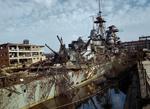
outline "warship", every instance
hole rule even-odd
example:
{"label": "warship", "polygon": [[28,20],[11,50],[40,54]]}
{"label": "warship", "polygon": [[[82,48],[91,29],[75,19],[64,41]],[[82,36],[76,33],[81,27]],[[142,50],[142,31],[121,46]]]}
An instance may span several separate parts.
{"label": "warship", "polygon": [[8,69],[1,69],[0,82],[0,109],[26,109],[36,105],[49,99],[54,99],[58,96],[66,96],[70,98],[73,98],[80,87],[84,86],[89,83],[102,76],[103,75],[107,76],[112,77],[123,70],[127,66],[126,62],[128,58],[126,53],[121,44],[120,38],[115,34],[119,31],[114,24],[105,29],[105,21],[102,14],[100,7],[100,1],[99,3],[99,11],[97,16],[93,17],[93,28],[91,31],[87,41],[84,41],[80,36],[76,41],[72,41],[68,46],[68,48],[66,48],[64,43],[62,37],[57,36],[60,43],[60,48],[58,52],[55,51],[46,44],[44,45],[52,51],[52,54],[50,54],[49,58],[43,61],[35,63],[28,67]]}

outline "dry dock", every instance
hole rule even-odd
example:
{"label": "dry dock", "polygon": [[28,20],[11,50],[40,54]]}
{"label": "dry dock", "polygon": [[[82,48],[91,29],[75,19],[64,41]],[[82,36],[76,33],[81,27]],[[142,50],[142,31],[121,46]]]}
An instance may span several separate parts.
{"label": "dry dock", "polygon": [[[146,72],[146,76],[145,74],[146,77],[147,85],[150,86],[150,61],[148,59],[147,61],[143,61],[142,63],[144,68]],[[149,104],[145,106],[144,105],[143,109],[150,109],[150,104]],[[148,90],[147,94],[148,93],[147,97],[148,95],[148,98],[150,98],[150,90],[146,89]],[[148,100],[149,100],[150,99],[148,99]]]}

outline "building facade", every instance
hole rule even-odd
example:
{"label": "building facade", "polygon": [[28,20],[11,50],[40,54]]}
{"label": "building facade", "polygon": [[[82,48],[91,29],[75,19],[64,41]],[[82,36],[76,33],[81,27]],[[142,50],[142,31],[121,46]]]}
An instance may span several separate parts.
{"label": "building facade", "polygon": [[144,49],[150,50],[150,36],[142,36],[144,37],[139,37],[139,40],[135,41],[123,42],[122,44],[127,50],[131,50]]}
{"label": "building facade", "polygon": [[35,63],[41,61],[45,59],[45,56],[43,54],[43,47],[45,46],[37,45],[33,45],[29,44],[29,42],[25,40],[23,43],[24,44],[8,43],[0,45],[0,67],[18,66],[19,65],[29,65],[33,63]]}

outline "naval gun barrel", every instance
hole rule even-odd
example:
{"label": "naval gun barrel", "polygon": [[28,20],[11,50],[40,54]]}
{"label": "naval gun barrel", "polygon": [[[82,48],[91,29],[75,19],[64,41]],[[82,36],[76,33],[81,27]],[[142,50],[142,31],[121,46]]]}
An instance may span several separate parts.
{"label": "naval gun barrel", "polygon": [[58,55],[58,53],[56,52],[46,44],[44,45],[49,49],[56,55]]}
{"label": "naval gun barrel", "polygon": [[62,38],[60,38],[57,34],[57,39],[58,39],[61,45],[63,45],[63,41]]}

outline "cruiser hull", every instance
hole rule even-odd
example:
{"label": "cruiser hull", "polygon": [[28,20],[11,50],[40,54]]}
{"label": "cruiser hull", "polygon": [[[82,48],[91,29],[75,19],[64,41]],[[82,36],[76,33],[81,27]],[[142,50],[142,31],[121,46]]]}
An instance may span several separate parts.
{"label": "cruiser hull", "polygon": [[[32,82],[25,84],[21,84],[13,85],[13,86],[0,89],[0,109],[24,109],[29,108],[40,103],[53,98],[57,96],[59,96],[59,94],[65,93],[65,91],[69,90],[73,90],[70,88],[78,88],[84,85],[85,85],[98,77],[103,75],[106,72],[111,69],[111,65],[112,64],[108,63],[100,66],[101,65],[93,66],[93,67],[82,70],[76,71],[69,71],[68,73],[69,79],[68,83],[69,87],[64,85],[64,87],[62,87],[59,83],[55,82],[59,80],[60,79],[56,79],[56,81],[54,81],[52,76],[43,77],[38,80],[33,80]],[[59,75],[55,75],[57,76]],[[58,77],[54,77],[56,78]],[[61,80],[60,82],[62,82]]]}

